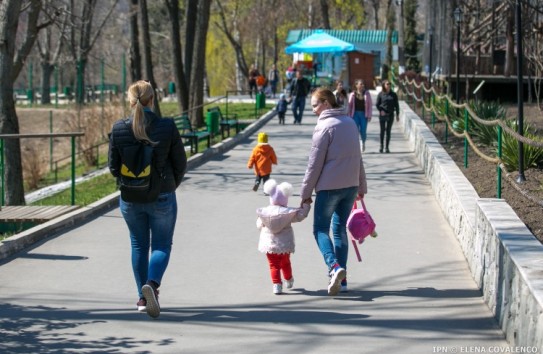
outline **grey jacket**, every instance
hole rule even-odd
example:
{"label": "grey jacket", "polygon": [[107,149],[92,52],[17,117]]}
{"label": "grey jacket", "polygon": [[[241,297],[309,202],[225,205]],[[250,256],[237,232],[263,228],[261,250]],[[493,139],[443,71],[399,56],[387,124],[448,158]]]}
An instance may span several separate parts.
{"label": "grey jacket", "polygon": [[367,188],[366,177],[359,142],[359,133],[355,122],[341,109],[329,109],[322,112],[318,119],[313,135],[312,144],[307,169],[302,184],[301,194],[302,200],[310,198],[313,191],[332,190],[358,186],[358,194],[367,194]]}

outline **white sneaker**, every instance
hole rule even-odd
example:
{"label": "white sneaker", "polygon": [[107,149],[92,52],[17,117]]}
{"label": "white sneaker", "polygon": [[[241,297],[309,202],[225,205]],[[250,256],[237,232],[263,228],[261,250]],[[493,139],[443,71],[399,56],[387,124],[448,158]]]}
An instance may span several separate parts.
{"label": "white sneaker", "polygon": [[348,292],[348,288],[347,285],[341,285],[340,292],[341,293],[346,293]]}
{"label": "white sneaker", "polygon": [[289,280],[285,280],[284,284],[287,289],[291,289],[293,286],[294,282],[294,278],[293,277]]}
{"label": "white sneaker", "polygon": [[362,152],[365,152],[365,142],[362,142]]}
{"label": "white sneaker", "polygon": [[282,284],[273,284],[273,293],[277,295],[282,294]]}
{"label": "white sneaker", "polygon": [[328,286],[328,295],[330,296],[334,296],[338,294],[341,288],[341,282],[346,276],[346,270],[343,268],[339,267],[334,269],[330,272],[331,277],[330,282]]}

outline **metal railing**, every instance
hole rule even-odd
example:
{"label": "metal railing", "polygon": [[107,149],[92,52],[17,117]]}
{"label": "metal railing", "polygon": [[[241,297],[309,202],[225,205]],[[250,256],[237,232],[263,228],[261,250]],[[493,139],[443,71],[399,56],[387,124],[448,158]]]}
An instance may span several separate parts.
{"label": "metal railing", "polygon": [[71,205],[75,205],[75,163],[76,149],[75,138],[84,135],[84,132],[67,132],[65,133],[35,134],[0,134],[0,176],[2,176],[1,181],[1,205],[5,205],[5,182],[4,173],[5,169],[4,152],[4,140],[7,139],[36,138],[44,138],[67,137],[71,137]]}

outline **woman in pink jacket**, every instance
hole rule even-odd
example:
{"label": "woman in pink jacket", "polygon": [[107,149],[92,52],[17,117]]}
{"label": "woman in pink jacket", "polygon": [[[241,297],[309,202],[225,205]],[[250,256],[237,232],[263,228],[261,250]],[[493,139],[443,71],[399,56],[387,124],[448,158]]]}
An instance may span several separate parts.
{"label": "woman in pink jacket", "polygon": [[[328,294],[333,297],[340,291],[347,291],[346,270],[349,243],[347,238],[346,223],[354,202],[356,198],[362,198],[367,192],[366,178],[359,143],[359,135],[354,121],[339,107],[331,90],[319,88],[312,94],[311,103],[314,113],[319,116],[313,135],[308,164],[302,184],[301,193],[302,203],[312,203],[312,192],[316,191],[313,231],[315,239],[330,273],[330,282],[328,286]],[[330,237],[330,227],[332,225],[333,242]]]}
{"label": "woman in pink jacket", "polygon": [[354,82],[355,90],[349,95],[348,106],[348,115],[353,118],[357,125],[359,130],[362,143],[362,151],[365,151],[365,144],[367,136],[367,124],[371,121],[372,107],[372,103],[371,96],[368,90],[366,90],[363,80],[359,79]]}

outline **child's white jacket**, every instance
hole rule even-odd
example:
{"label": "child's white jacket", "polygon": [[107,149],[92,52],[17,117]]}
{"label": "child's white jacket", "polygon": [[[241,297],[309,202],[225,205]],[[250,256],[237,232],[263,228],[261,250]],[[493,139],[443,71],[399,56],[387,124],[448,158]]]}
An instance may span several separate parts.
{"label": "child's white jacket", "polygon": [[300,222],[306,218],[310,210],[310,204],[303,204],[302,208],[295,208],[272,205],[262,208],[257,209],[257,216],[256,226],[261,230],[258,248],[260,252],[277,254],[292,253],[295,251],[294,235],[291,223],[296,222]]}

